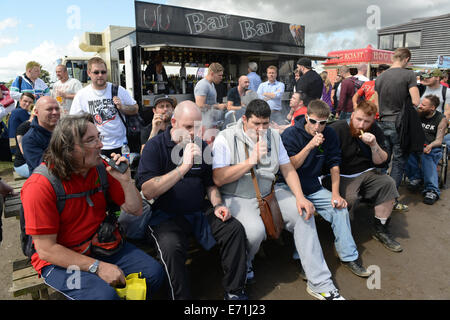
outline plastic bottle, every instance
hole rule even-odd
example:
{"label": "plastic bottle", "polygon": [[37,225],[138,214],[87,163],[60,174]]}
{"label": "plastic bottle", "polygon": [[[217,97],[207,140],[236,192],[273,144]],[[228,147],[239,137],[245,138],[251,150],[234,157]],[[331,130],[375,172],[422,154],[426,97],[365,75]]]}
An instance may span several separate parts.
{"label": "plastic bottle", "polygon": [[121,152],[122,156],[126,157],[129,163],[130,161],[130,150],[127,144],[128,143],[124,143],[124,144],[121,149]]}

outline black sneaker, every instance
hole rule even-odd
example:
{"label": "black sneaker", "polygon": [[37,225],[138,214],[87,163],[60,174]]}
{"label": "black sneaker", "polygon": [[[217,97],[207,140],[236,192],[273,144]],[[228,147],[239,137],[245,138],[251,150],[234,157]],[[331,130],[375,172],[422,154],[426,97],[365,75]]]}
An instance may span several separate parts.
{"label": "black sneaker", "polygon": [[426,191],[424,196],[423,203],[430,205],[433,205],[439,198],[437,194],[435,192],[431,191]]}
{"label": "black sneaker", "polygon": [[341,264],[348,268],[348,269],[356,275],[365,278],[370,276],[371,274],[371,272],[367,271],[362,265],[359,261],[358,259],[356,260],[347,262],[341,261]]}
{"label": "black sneaker", "polygon": [[389,223],[391,218],[388,218],[384,226],[380,220],[374,217],[374,231],[373,238],[377,240],[383,244],[386,248],[394,252],[399,252],[403,251],[403,250],[400,244],[392,238],[392,236],[389,231],[388,228]]}

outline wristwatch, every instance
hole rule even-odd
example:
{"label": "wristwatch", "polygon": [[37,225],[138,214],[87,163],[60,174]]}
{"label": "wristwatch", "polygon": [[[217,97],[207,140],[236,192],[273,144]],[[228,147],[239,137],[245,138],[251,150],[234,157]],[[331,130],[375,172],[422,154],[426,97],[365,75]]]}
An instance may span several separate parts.
{"label": "wristwatch", "polygon": [[95,262],[91,265],[89,266],[88,271],[93,274],[96,274],[98,270],[99,264],[99,260],[95,260]]}

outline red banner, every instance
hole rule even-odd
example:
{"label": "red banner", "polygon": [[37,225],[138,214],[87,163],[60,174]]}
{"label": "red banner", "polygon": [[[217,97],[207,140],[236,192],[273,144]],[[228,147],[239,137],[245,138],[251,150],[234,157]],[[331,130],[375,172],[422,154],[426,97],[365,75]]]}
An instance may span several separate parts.
{"label": "red banner", "polygon": [[343,50],[330,52],[326,55],[339,58],[328,59],[323,65],[343,65],[364,63],[379,64],[392,64],[393,51],[375,49],[369,44],[368,47],[363,49]]}

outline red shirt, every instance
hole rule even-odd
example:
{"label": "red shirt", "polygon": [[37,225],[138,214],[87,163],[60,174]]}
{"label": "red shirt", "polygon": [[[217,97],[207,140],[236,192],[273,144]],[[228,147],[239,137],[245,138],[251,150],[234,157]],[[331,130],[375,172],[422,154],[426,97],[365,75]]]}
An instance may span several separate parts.
{"label": "red shirt", "polygon": [[[57,243],[69,248],[78,245],[93,235],[106,216],[106,202],[103,192],[98,192],[91,196],[94,206],[90,208],[85,197],[75,198],[66,200],[63,212],[59,213],[56,206],[56,196],[52,186],[46,177],[39,174],[32,174],[27,180],[22,188],[21,194],[21,198],[24,210],[26,223],[26,233],[29,235],[44,235],[57,234]],[[80,193],[94,188],[100,185],[100,180],[95,167],[90,170],[85,178],[80,175],[74,174],[69,181],[62,181],[66,194]],[[119,182],[107,173],[110,197],[117,205],[122,205],[125,201],[123,190]],[[32,257],[31,262],[36,271],[40,274],[42,268],[51,264],[46,261],[40,259],[36,252]]]}
{"label": "red shirt", "polygon": [[300,108],[295,111],[292,116],[291,120],[291,124],[293,127],[295,120],[295,118],[300,115],[306,114],[307,112],[307,107],[304,106]]}
{"label": "red shirt", "polygon": [[370,102],[373,95],[375,92],[375,80],[371,80],[373,81],[369,81],[365,82],[357,92],[360,97],[364,97],[365,100]]}

